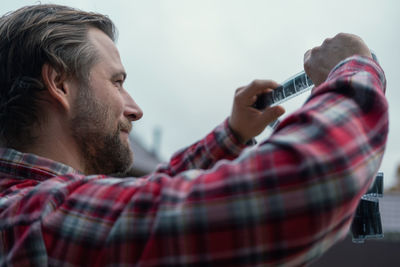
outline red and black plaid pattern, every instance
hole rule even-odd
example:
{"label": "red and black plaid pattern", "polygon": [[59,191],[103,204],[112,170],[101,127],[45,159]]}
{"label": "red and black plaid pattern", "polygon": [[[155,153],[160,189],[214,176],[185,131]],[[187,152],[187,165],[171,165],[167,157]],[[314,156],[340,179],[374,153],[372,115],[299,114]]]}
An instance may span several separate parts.
{"label": "red and black plaid pattern", "polygon": [[269,138],[255,147],[247,149],[239,144],[230,131],[226,121],[199,142],[175,154],[169,164],[160,166],[157,171],[146,177],[119,179],[100,175],[85,176],[64,165],[50,160],[4,148],[0,150],[0,266],[230,266],[303,265],[313,260],[346,235],[360,196],[365,193],[381,163],[388,131],[388,107],[384,96],[385,82],[383,71],[376,63],[366,58],[353,57],[339,64],[322,85],[315,89],[305,105],[283,121]]}

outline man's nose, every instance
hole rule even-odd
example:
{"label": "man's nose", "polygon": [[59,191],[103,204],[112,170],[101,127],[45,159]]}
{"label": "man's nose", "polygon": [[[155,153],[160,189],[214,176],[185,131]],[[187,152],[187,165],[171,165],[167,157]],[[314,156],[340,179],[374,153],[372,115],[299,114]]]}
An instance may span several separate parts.
{"label": "man's nose", "polygon": [[129,93],[126,92],[124,96],[125,102],[124,112],[124,116],[130,120],[131,121],[135,121],[141,119],[143,115],[143,111],[142,110],[129,94]]}

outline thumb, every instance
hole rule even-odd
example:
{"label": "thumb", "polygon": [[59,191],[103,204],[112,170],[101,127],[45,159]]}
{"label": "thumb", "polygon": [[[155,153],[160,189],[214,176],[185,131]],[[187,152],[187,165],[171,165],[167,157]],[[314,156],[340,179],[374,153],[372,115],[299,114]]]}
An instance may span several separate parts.
{"label": "thumb", "polygon": [[281,106],[273,106],[275,107],[270,107],[265,109],[263,112],[262,117],[263,121],[267,123],[268,124],[276,120],[282,115],[285,113],[285,109]]}

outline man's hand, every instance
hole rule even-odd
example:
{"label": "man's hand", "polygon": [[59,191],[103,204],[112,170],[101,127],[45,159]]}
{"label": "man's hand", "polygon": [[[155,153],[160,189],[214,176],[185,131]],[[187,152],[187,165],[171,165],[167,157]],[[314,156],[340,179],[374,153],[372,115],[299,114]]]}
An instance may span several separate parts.
{"label": "man's hand", "polygon": [[339,33],[333,38],[329,38],[324,41],[322,45],[307,51],[304,56],[304,70],[311,79],[316,87],[326,80],[331,70],[341,61],[354,55],[359,55],[372,58],[370,50],[366,45],[361,38],[353,34]]}
{"label": "man's hand", "polygon": [[236,90],[234,102],[231,115],[229,119],[229,125],[235,134],[243,144],[260,134],[267,126],[267,125],[275,120],[285,112],[284,108],[280,106],[269,107],[264,110],[259,110],[252,107],[256,100],[258,95],[271,91],[279,85],[275,82],[270,80],[256,80],[247,86],[241,87]]}

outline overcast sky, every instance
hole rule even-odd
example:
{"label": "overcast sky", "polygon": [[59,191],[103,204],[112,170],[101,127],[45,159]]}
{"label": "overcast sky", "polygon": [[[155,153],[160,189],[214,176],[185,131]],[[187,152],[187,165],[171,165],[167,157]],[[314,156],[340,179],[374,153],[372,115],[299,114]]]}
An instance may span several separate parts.
{"label": "overcast sky", "polygon": [[[277,1],[261,0],[143,0],[139,1],[117,0],[65,0],[40,2],[63,4],[86,10],[108,14],[118,27],[119,32],[118,47],[128,75],[126,88],[144,111],[143,119],[134,124],[134,134],[148,147],[152,146],[154,129],[158,128],[162,130],[160,154],[165,161],[174,151],[201,138],[229,115],[235,89],[256,79],[273,79],[280,82],[302,70],[303,55],[305,51],[322,43],[325,38],[332,37],[341,31],[359,35],[377,55],[387,77],[387,95],[390,107],[390,129],[388,145],[381,168],[385,172],[385,187],[394,183],[395,170],[400,161],[400,127],[399,123],[400,107],[400,77],[399,73],[400,51],[400,0],[338,0],[332,1],[310,0],[281,0]],[[23,6],[38,3],[38,1],[19,0],[3,1],[0,6],[0,14],[5,13]],[[287,114],[300,107],[308,94],[284,103]],[[266,138],[269,133],[267,129],[258,139]]]}

